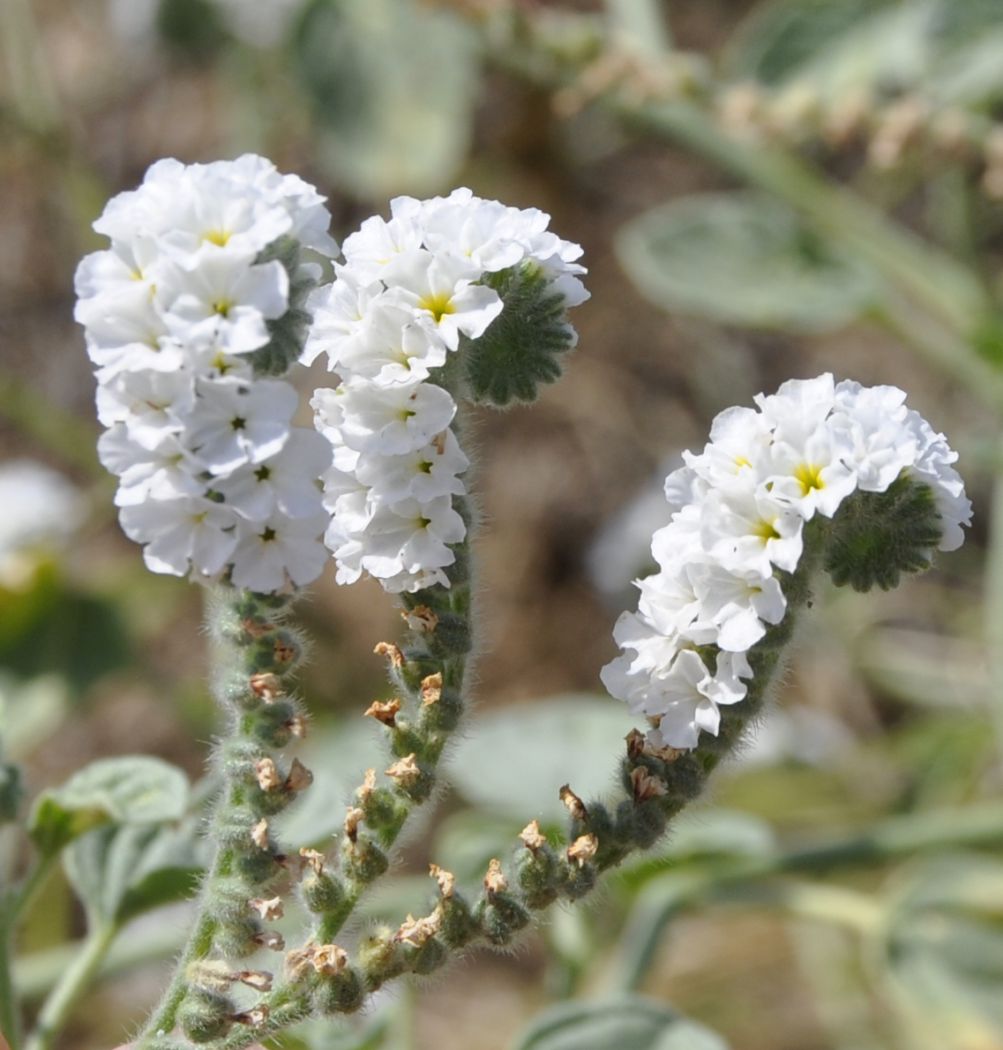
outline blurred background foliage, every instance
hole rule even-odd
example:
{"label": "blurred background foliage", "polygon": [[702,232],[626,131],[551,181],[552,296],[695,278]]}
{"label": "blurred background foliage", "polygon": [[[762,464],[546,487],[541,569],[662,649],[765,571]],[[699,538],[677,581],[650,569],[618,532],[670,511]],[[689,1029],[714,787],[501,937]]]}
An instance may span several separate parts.
{"label": "blurred background foliage", "polygon": [[[422,818],[390,880],[366,906],[368,920],[422,907],[430,858],[470,883],[529,818],[559,822],[558,785],[602,792],[630,719],[597,691],[597,670],[613,653],[609,629],[647,563],[647,538],[666,516],[657,485],[684,447],[702,445],[712,414],[789,378],[827,370],[868,383],[897,383],[958,449],[977,517],[966,548],[893,594],[818,593],[769,720],[661,848],[626,865],[588,905],[558,911],[510,957],[478,952],[430,986],[398,988],[355,1022],[307,1026],[280,1044],[299,1050],[567,1050],[992,1050],[1003,1046],[1003,449],[1003,283],[1003,7],[995,0],[174,0],[4,0],[0,6],[0,453],[0,797],[14,797],[13,763],[22,764],[39,856],[16,974],[34,1011],[82,950],[96,981],[57,1045],[78,1050],[112,1046],[141,1017],[184,930],[187,894],[202,862],[198,815],[213,786],[202,774],[212,728],[197,588],[148,574],[113,520],[112,485],[96,462],[92,377],[72,315],[72,269],[99,242],[88,227],[110,195],[135,184],[153,159],[211,160],[255,149],[322,187],[342,237],[395,193],[427,195],[466,183],[481,195],[552,211],[556,231],[585,245],[593,300],[576,318],[582,338],[565,378],[534,407],[478,416],[483,628],[475,723],[451,763],[454,790]],[[326,578],[301,612],[317,643],[304,685],[315,719],[303,756],[318,782],[286,820],[291,844],[328,843],[353,782],[382,756],[361,711],[387,690],[372,642],[395,634],[396,613],[375,586],[338,589]],[[0,888],[30,863],[23,835],[0,826]],[[72,802],[57,788],[85,765]],[[105,765],[103,759],[137,752],[157,759]]]}

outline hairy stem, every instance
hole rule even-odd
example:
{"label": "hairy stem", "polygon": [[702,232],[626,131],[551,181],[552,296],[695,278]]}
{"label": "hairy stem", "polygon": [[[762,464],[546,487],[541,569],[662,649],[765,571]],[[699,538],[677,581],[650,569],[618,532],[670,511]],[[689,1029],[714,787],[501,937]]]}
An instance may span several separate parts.
{"label": "hairy stem", "polygon": [[203,885],[196,923],[163,998],[143,1030],[140,1046],[148,1046],[150,1039],[173,1032],[188,996],[197,985],[192,973],[193,964],[217,955],[226,960],[242,959],[264,945],[279,947],[281,941],[267,931],[262,921],[281,912],[280,906],[267,907],[284,872],[285,857],[274,841],[269,823],[309,781],[309,774],[295,763],[286,769],[280,751],[305,728],[299,705],[289,694],[288,680],[299,662],[303,647],[299,636],[284,624],[293,598],[266,596],[221,587],[210,600],[208,621],[215,645],[214,696],[228,719],[228,729],[218,745],[217,757],[224,785],[210,822],[210,834],[217,848]]}

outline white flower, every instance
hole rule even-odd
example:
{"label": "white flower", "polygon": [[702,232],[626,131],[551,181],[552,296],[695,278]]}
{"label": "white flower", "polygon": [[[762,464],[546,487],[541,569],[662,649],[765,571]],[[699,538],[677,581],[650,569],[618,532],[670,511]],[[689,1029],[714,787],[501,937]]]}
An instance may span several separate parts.
{"label": "white flower", "polygon": [[704,549],[728,571],[755,573],[763,577],[771,575],[773,565],[790,572],[794,571],[801,556],[803,521],[798,513],[759,490],[736,485],[725,490],[716,489],[707,494],[701,509],[701,536]]}
{"label": "white flower", "polygon": [[142,448],[151,451],[161,446],[168,436],[181,434],[195,403],[195,387],[193,374],[184,370],[158,371],[148,370],[124,371],[112,375],[97,391],[98,420],[107,427],[123,423],[130,439]]}
{"label": "white flower", "polygon": [[802,443],[808,434],[814,431],[821,421],[825,420],[835,404],[835,389],[833,377],[829,372],[811,380],[791,380],[784,383],[774,395],[757,394],[754,400],[761,410],[764,418],[775,434],[775,439],[788,441],[796,445]]}
{"label": "white flower", "polygon": [[473,283],[480,275],[477,269],[453,256],[437,255],[420,249],[400,255],[392,266],[392,284],[387,292],[391,300],[410,308],[416,316],[436,332],[449,349],[457,350],[460,334],[477,339],[503,310],[502,300],[493,289]]}
{"label": "white flower", "polygon": [[335,442],[345,444],[356,451],[381,455],[401,455],[423,448],[439,433],[448,427],[456,413],[456,405],[448,391],[431,384],[416,382],[383,388],[359,381],[351,381],[333,390],[325,389],[317,390],[311,403],[315,410],[318,429]]}
{"label": "white flower", "polygon": [[711,676],[698,655],[689,650],[679,654],[672,671],[661,683],[660,703],[665,708],[651,737],[654,745],[685,749],[697,746],[700,730],[716,736],[720,725],[720,706],[731,705],[744,699],[747,691],[741,677],[751,677],[751,670],[743,654],[719,653],[717,660],[717,673]]}
{"label": "white flower", "polygon": [[144,560],[151,571],[182,576],[193,570],[197,575],[214,576],[224,568],[236,546],[235,517],[230,509],[216,502],[195,495],[173,499],[161,500],[150,499],[134,505],[124,506],[119,514],[122,528],[131,539],[144,544]]}
{"label": "white flower", "polygon": [[410,499],[425,502],[447,495],[463,495],[466,491],[464,483],[459,477],[469,466],[469,461],[462,451],[454,434],[448,429],[434,436],[427,446],[396,456],[368,456],[360,458],[356,472],[359,483],[370,487],[375,498],[384,503],[391,504]]}
{"label": "white flower", "polygon": [[213,382],[200,381],[197,386],[198,407],[187,433],[187,442],[205,468],[213,474],[226,473],[246,463],[260,463],[279,453],[288,438],[291,420],[298,401],[295,390],[282,380],[262,380],[250,383],[239,380],[220,380]]}
{"label": "white flower", "polygon": [[157,286],[157,294],[165,321],[172,335],[195,343],[211,342],[226,353],[241,354],[259,349],[271,339],[266,322],[281,317],[288,308],[289,277],[284,267],[276,261],[256,265],[236,252],[210,244],[201,249],[194,265],[189,268],[176,265],[165,267]]}
{"label": "white flower", "polygon": [[905,393],[896,387],[888,386],[864,387],[852,381],[842,381],[836,386],[835,409],[827,424],[841,440],[843,461],[852,469],[857,479],[857,487],[863,491],[883,492],[892,484],[906,466],[915,461],[918,447],[917,435],[906,423]]}
{"label": "white flower", "polygon": [[98,443],[99,460],[107,470],[120,478],[114,502],[119,507],[139,504],[149,500],[164,501],[186,496],[201,495],[205,490],[204,469],[195,456],[186,449],[177,437],[169,436],[154,449],[147,449],[137,443],[129,434],[125,424],[117,424],[100,436]]}
{"label": "white flower", "polygon": [[233,554],[232,581],[236,586],[264,593],[279,591],[290,581],[297,586],[305,586],[317,578],[322,571],[328,556],[320,537],[327,520],[325,515],[319,514],[304,518],[290,518],[278,512],[266,521],[244,527],[238,544]]}
{"label": "white flower", "polygon": [[379,508],[367,529],[367,552],[363,560],[365,570],[378,579],[388,580],[402,573],[417,574],[446,567],[455,562],[455,555],[448,545],[462,541],[466,531],[461,517],[454,511],[448,495],[423,503],[412,499]]}
{"label": "white flower", "polygon": [[331,462],[331,447],[320,434],[303,428],[293,428],[285,444],[277,454],[262,462],[243,466],[213,484],[214,489],[222,495],[227,505],[233,507],[241,516],[257,522],[269,520],[277,513],[293,518],[313,517],[322,512],[322,503],[319,480]]}
{"label": "white flower", "polygon": [[365,325],[353,339],[345,341],[337,360],[337,367],[343,376],[364,377],[377,386],[387,386],[427,379],[431,370],[445,364],[448,348],[437,332],[417,320],[410,309],[383,300],[371,308]]}
{"label": "white flower", "polygon": [[379,283],[360,281],[354,272],[343,266],[335,266],[336,279],[332,284],[313,290],[306,303],[314,318],[300,361],[307,365],[312,364],[322,353],[328,355],[328,368],[333,371],[340,369],[343,356],[349,353],[354,342],[362,336],[372,303],[385,291]]}
{"label": "white flower", "polygon": [[[289,312],[290,282],[310,277],[314,263],[295,260],[297,246],[331,254],[338,248],[326,231],[330,217],[318,192],[296,176],[283,175],[266,159],[248,154],[234,161],[186,166],[169,159],[151,166],[140,188],[112,199],[94,228],[112,238],[110,249],[87,256],[78,267],[76,318],[84,325],[89,355],[97,366],[99,419],[109,428],[99,441],[100,460],[120,481],[116,499],[125,531],[146,546],[144,557],[153,570],[216,579],[240,556],[235,572],[262,591],[302,583],[315,576],[323,550],[317,539],[324,523],[319,478],[331,461],[330,445],[312,432],[290,431],[298,397],[288,382],[255,377],[261,359],[249,356],[272,343],[274,325]],[[263,545],[262,566],[255,571],[248,562],[255,544]],[[291,547],[302,537],[308,521],[313,535],[298,554]],[[287,262],[257,260],[271,249]]]}
{"label": "white flower", "polygon": [[770,497],[795,509],[805,520],[810,520],[816,511],[829,518],[833,517],[842,501],[857,488],[856,472],[846,464],[851,450],[828,422],[822,422],[796,445],[782,439],[776,439],[765,453],[757,468]]}
{"label": "white flower", "polygon": [[701,614],[716,627],[716,636],[713,640],[721,649],[730,652],[746,652],[766,634],[766,625],[780,624],[786,612],[787,603],[778,579],[772,576],[764,577],[755,573],[733,573],[710,561],[693,567],[694,591],[698,598]]}
{"label": "white flower", "polygon": [[387,222],[377,215],[366,219],[361,225],[359,230],[345,239],[343,249],[347,265],[355,279],[363,284],[383,279],[388,272],[387,268],[403,254],[420,249],[422,245],[422,230],[412,218],[396,215]]}

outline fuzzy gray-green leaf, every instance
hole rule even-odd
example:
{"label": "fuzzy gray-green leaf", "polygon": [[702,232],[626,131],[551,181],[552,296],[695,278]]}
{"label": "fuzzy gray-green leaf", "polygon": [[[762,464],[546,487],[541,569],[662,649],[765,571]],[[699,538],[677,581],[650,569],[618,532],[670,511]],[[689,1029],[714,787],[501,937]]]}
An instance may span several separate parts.
{"label": "fuzzy gray-green leaf", "polygon": [[616,247],[622,266],[644,295],[667,311],[750,327],[818,331],[832,330],[861,316],[876,299],[875,283],[869,271],[843,255],[801,224],[792,210],[769,197],[739,193],[683,197],[638,216],[619,230]]}

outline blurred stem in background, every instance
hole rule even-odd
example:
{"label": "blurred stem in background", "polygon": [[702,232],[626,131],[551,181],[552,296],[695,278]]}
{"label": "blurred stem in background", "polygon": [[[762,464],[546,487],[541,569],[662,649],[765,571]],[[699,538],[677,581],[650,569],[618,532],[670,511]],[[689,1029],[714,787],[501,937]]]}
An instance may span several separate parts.
{"label": "blurred stem in background", "polygon": [[14,946],[14,935],[19,923],[39,894],[53,870],[57,859],[53,853],[40,856],[22,881],[0,898],[0,1032],[7,1035],[12,1050],[19,1050],[22,1030],[20,1011],[12,980],[11,960]]}
{"label": "blurred stem in background", "polygon": [[609,967],[610,984],[618,990],[636,990],[645,979],[668,924],[683,911],[717,901],[768,902],[791,907],[798,912],[824,918],[832,907],[831,920],[859,927],[873,921],[873,909],[859,895],[847,896],[849,891],[800,883],[779,883],[764,887],[763,880],[794,873],[826,872],[847,867],[868,866],[924,851],[1003,844],[1003,804],[995,802],[956,810],[922,813],[881,821],[861,833],[831,839],[766,857],[730,858],[695,872],[671,873],[646,885],[637,898],[630,921],[621,938],[621,949]]}
{"label": "blurred stem in background", "polygon": [[34,134],[43,135],[58,127],[62,119],[60,103],[42,48],[31,0],[5,0],[0,6],[0,44],[6,69],[11,104],[22,126]]}

